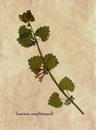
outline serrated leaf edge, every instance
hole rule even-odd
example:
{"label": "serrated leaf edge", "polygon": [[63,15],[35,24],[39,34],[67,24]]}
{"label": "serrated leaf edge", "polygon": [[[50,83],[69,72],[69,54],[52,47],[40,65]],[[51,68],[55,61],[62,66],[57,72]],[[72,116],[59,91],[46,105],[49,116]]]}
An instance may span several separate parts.
{"label": "serrated leaf edge", "polygon": [[[48,34],[48,35],[46,40],[42,40],[43,42],[47,41],[50,35],[50,31],[49,26],[43,25],[45,26],[41,26],[35,31],[35,35],[39,37],[41,36],[36,35],[36,31],[45,27],[47,27],[49,31]],[[40,39],[41,39],[41,38],[40,37]]]}
{"label": "serrated leaf edge", "polygon": [[44,57],[48,55],[52,55],[54,58],[55,56],[55,58],[57,62],[56,66],[51,68],[50,70],[54,69],[59,63],[58,58],[57,60],[56,56],[51,53],[49,53],[44,56]]}
{"label": "serrated leaf edge", "polygon": [[[30,66],[29,62],[31,58],[40,57],[39,55],[31,57],[28,59],[28,64],[31,71],[33,72],[35,71],[32,71],[31,67]],[[42,64],[41,63],[41,65],[42,65]]]}

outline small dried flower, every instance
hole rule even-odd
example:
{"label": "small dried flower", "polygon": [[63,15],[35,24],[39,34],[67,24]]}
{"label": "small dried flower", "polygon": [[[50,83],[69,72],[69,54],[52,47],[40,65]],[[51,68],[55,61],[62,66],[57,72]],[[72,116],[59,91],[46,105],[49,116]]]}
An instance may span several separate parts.
{"label": "small dried flower", "polygon": [[36,79],[39,78],[39,81],[42,82],[43,78],[46,74],[48,74],[47,70],[44,69],[46,68],[37,68],[35,72],[36,75],[35,76]]}

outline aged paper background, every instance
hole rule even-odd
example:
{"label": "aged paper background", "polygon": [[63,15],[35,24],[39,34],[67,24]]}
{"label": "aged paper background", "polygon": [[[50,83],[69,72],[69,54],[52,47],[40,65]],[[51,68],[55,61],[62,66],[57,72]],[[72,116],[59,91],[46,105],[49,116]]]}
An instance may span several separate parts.
{"label": "aged paper background", "polygon": [[[96,24],[96,0],[26,0],[0,0],[0,63],[0,130],[63,130],[96,130],[96,94],[95,71],[95,60]],[[18,15],[27,10],[27,9],[31,9],[36,19],[36,21],[33,25],[35,29],[41,25],[46,25],[50,26],[51,34],[49,39],[47,42],[43,43],[40,42],[41,49],[43,50],[43,54],[45,54],[53,52],[57,57],[60,63],[56,69],[52,70],[52,72],[55,76],[58,82],[65,76],[70,77],[74,82],[76,86],[74,94],[76,103],[84,110],[85,114],[82,116],[76,108],[72,105],[67,107],[65,106],[59,109],[52,108],[47,104],[49,96],[51,95],[53,91],[59,92],[56,86],[51,80],[48,75],[41,84],[34,77],[34,75],[29,69],[27,60],[32,56],[38,53],[36,48],[24,48],[19,45],[16,40],[18,36],[18,29],[21,24],[24,24],[18,19]],[[16,112],[49,112],[51,111],[55,114],[52,116],[16,116]],[[60,93],[62,98],[64,96]]]}

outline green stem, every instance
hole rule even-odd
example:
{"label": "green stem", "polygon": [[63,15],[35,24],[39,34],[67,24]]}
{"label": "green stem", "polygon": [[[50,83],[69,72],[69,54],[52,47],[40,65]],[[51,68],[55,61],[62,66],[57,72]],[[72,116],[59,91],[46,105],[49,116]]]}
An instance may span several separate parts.
{"label": "green stem", "polygon": [[50,76],[53,81],[57,86],[58,88],[63,94],[66,98],[70,100],[70,102],[82,113],[80,114],[84,114],[84,112],[76,105],[74,101],[69,98],[67,94],[63,91],[62,90],[54,77],[50,71],[49,69],[48,71],[48,68],[43,57],[43,56],[42,52],[40,48],[37,40],[35,34],[31,25],[30,23],[30,25],[31,29],[34,36],[35,41],[40,55],[42,59],[43,63],[47,69]]}

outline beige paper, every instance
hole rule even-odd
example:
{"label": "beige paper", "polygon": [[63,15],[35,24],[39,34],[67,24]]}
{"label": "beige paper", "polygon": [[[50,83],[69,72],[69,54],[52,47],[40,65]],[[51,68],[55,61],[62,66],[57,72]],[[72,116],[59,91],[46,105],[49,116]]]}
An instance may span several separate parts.
{"label": "beige paper", "polygon": [[[0,63],[0,130],[96,130],[96,86],[95,79],[96,81],[95,72],[95,60],[96,24],[96,0],[26,0],[0,0]],[[42,83],[35,79],[34,74],[30,71],[27,60],[32,56],[38,54],[38,50],[34,47],[30,48],[24,48],[20,46],[16,40],[18,36],[18,30],[19,26],[23,24],[17,16],[28,9],[31,9],[34,16],[36,20],[33,24],[34,31],[38,26],[48,25],[50,28],[50,37],[48,41],[44,43],[40,42],[40,46],[42,50],[43,54],[52,53],[58,58],[59,64],[52,72],[58,82],[64,77],[67,76],[73,80],[76,86],[73,94],[75,98],[75,102],[80,106],[85,113],[85,115],[81,115],[79,111],[72,105],[68,106],[63,106],[62,108],[56,109],[48,105],[48,99],[53,92],[59,92],[61,97],[64,98],[63,96],[56,86],[52,81],[49,76],[45,77]],[[17,116],[16,112],[32,113],[33,112],[53,112],[53,115],[47,116]]]}

